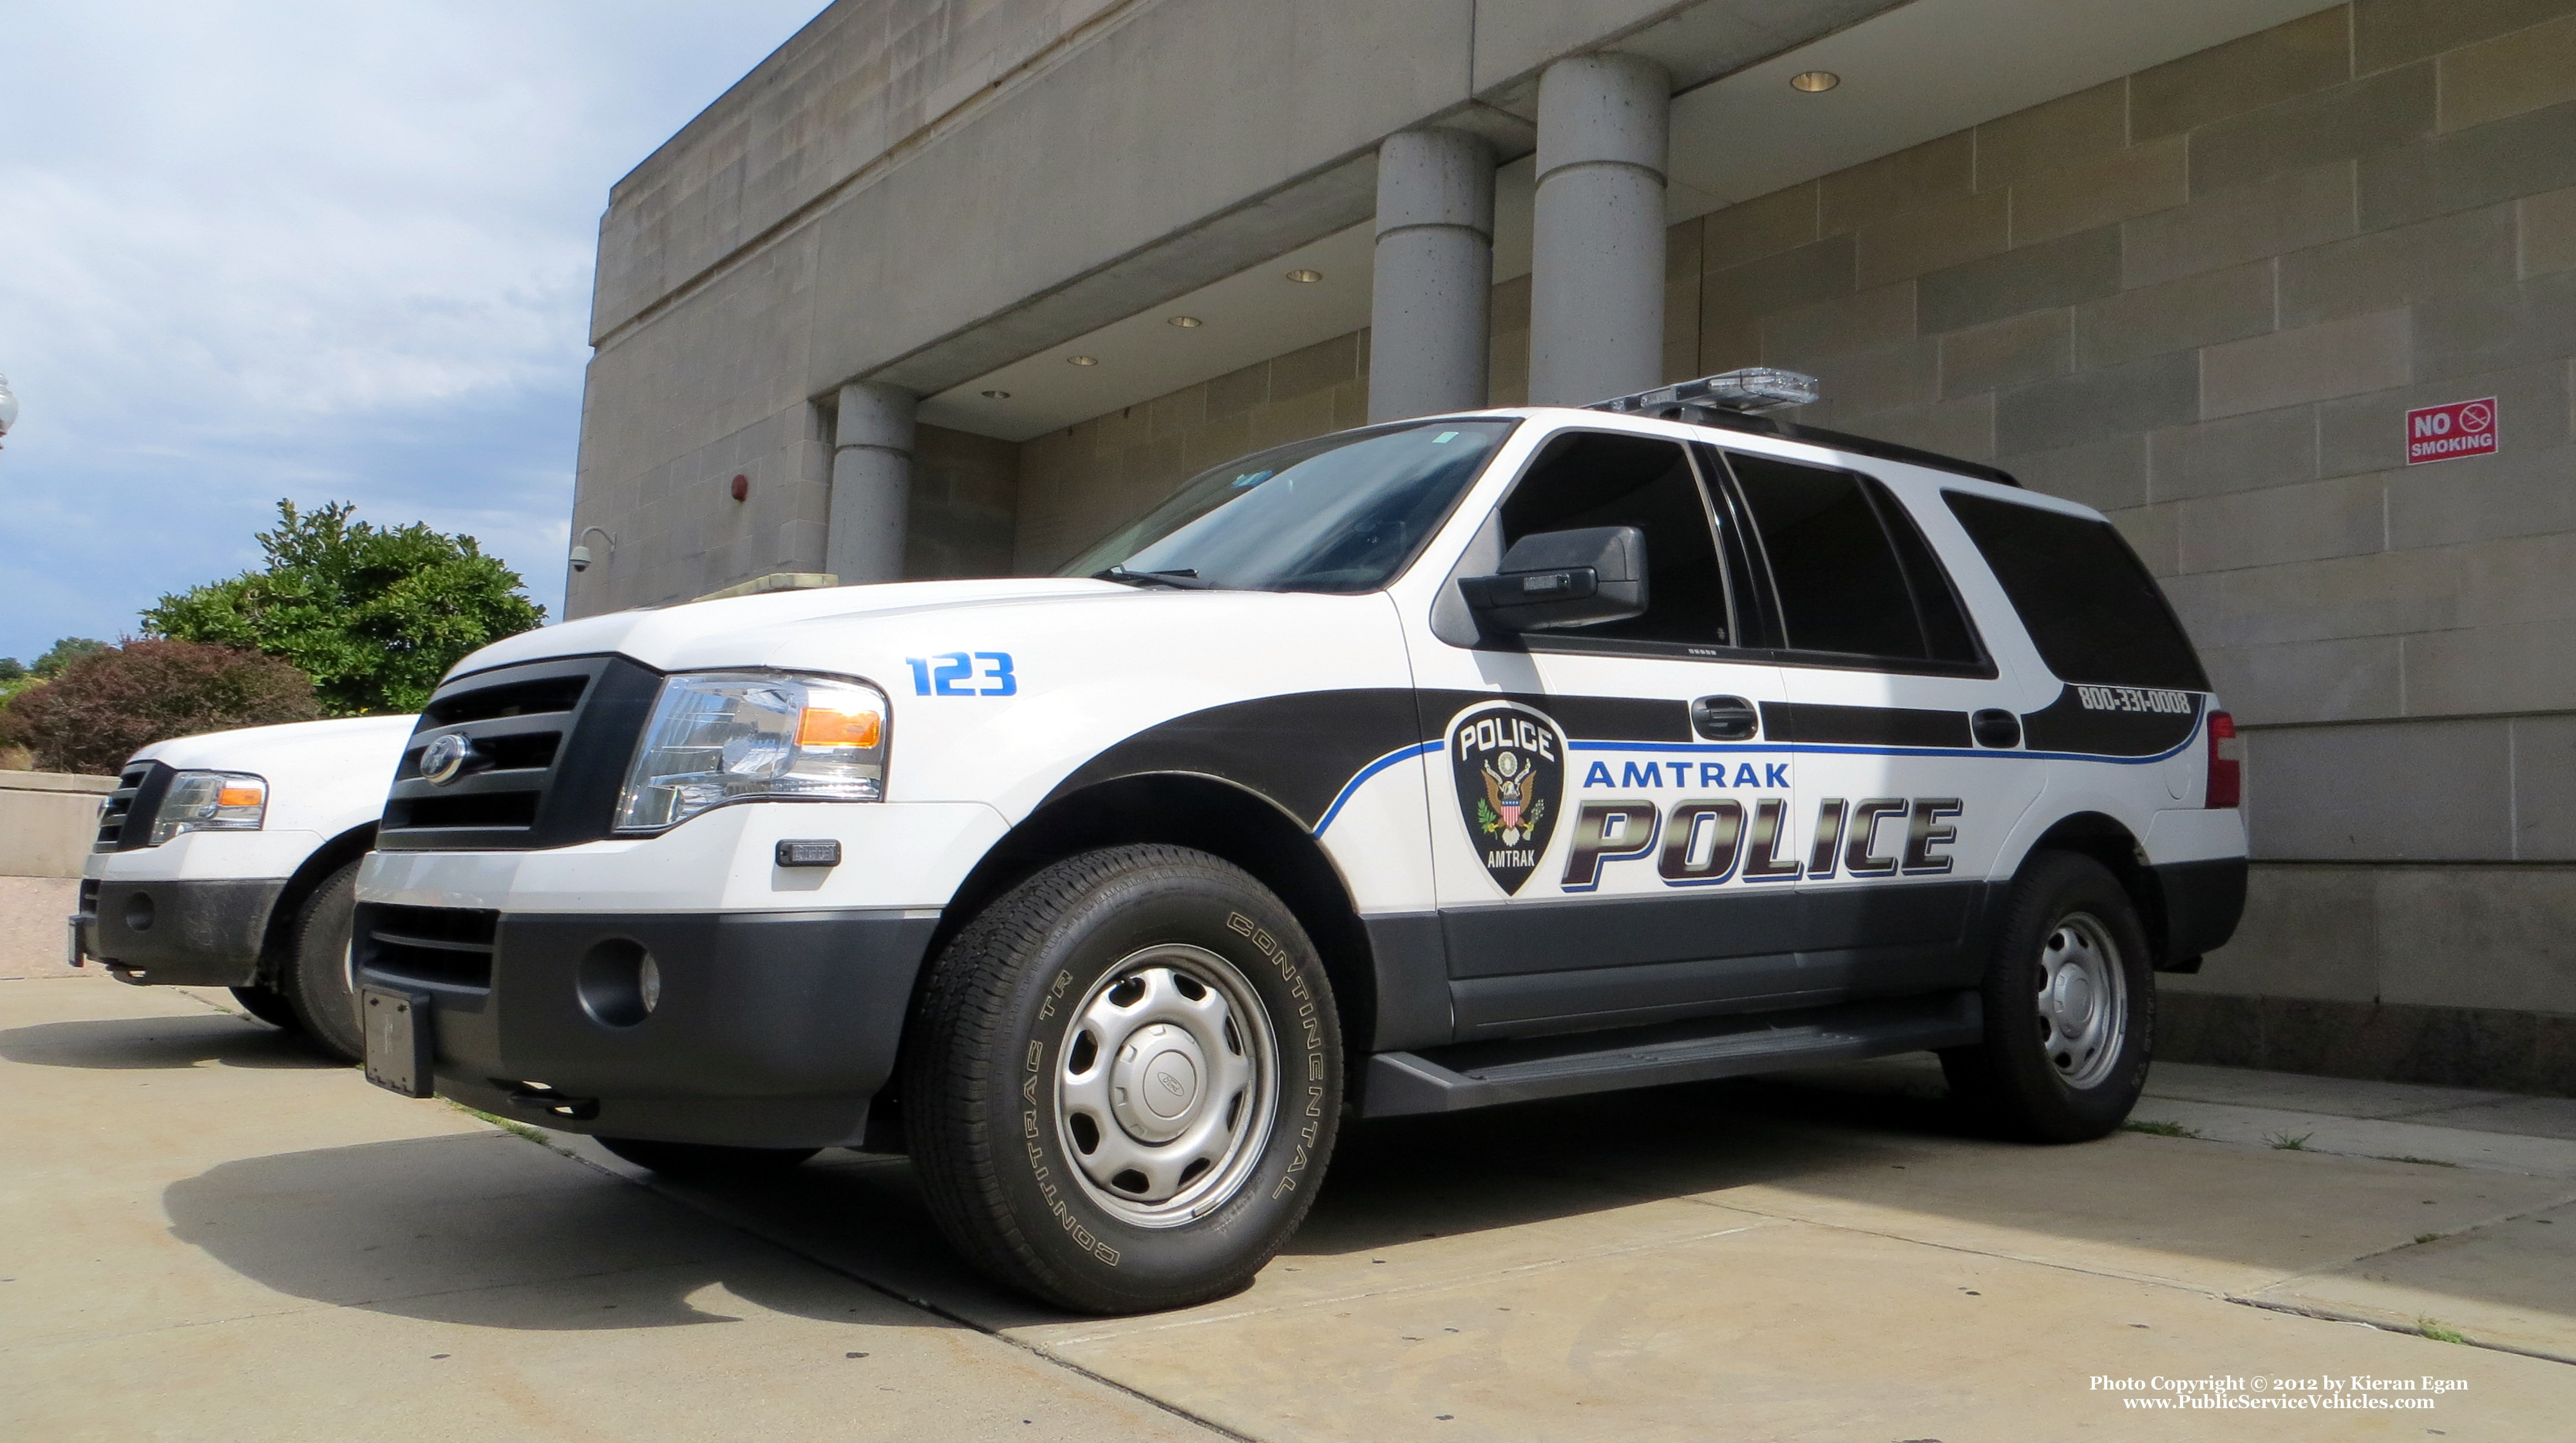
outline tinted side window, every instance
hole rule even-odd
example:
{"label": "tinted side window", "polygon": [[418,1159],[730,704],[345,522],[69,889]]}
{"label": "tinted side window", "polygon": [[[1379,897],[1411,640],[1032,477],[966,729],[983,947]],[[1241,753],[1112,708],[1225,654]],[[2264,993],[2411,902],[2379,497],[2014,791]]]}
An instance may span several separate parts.
{"label": "tinted side window", "polygon": [[2146,568],[2111,524],[2012,502],[1951,492],[1944,497],[2014,605],[2044,661],[2062,681],[2207,691],[2209,685],[2195,652]]}
{"label": "tinted side window", "polygon": [[1788,649],[1962,665],[1980,660],[1976,642],[1933,555],[1899,505],[1866,479],[1853,473],[1733,452],[1727,457],[1769,562]]}
{"label": "tinted side window", "polygon": [[1708,514],[1697,479],[1680,444],[1653,438],[1577,431],[1552,439],[1500,509],[1505,550],[1524,536],[1542,532],[1606,526],[1637,526],[1646,536],[1649,610],[1637,618],[1556,633],[1568,640],[1599,637],[1709,645],[1729,641],[1726,594]]}

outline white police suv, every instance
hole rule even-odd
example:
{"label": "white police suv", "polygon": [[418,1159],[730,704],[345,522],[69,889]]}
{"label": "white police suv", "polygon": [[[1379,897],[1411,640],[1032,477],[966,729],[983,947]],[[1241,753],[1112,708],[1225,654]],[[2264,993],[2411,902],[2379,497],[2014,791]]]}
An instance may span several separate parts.
{"label": "white police suv", "polygon": [[94,959],[125,983],[226,986],[252,1016],[305,1035],[328,1055],[356,1062],[361,1045],[349,975],[348,939],[357,867],[372,841],[385,790],[417,718],[405,715],[304,722],[204,734],[154,743],[134,753],[105,803],[70,925],[70,956],[75,965]]}
{"label": "white police suv", "polygon": [[1753,371],[1582,408],[1492,411],[1368,427],[1267,451],[1210,471],[1052,578],[911,583],[778,594],[595,617],[504,640],[459,664],[420,719],[360,883],[356,942],[370,1073],[383,1084],[592,1134],[629,1160],[668,1170],[792,1163],[827,1145],[908,1148],[949,1238],[992,1275],[1060,1305],[1104,1312],[1176,1305],[1238,1288],[1282,1245],[1314,1197],[1343,1117],[1423,1113],[1926,1049],[2003,1128],[2039,1140],[2094,1138],[2127,1114],[2149,1064],[2157,970],[2189,970],[2236,925],[2246,876],[2232,727],[2151,576],[2098,513],[2023,491],[1994,469],[1771,420],[1759,411],[1813,394],[1804,377]]}

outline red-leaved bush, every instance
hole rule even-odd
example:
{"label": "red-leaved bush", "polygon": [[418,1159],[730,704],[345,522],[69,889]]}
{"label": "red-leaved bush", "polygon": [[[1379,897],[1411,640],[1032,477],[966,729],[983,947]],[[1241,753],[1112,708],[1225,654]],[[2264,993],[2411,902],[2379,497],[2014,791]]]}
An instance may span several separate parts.
{"label": "red-leaved bush", "polygon": [[81,657],[50,682],[18,693],[0,708],[0,743],[28,747],[39,769],[114,775],[132,752],[157,740],[236,728],[314,719],[323,715],[311,680],[293,665],[253,652],[177,640],[139,640]]}

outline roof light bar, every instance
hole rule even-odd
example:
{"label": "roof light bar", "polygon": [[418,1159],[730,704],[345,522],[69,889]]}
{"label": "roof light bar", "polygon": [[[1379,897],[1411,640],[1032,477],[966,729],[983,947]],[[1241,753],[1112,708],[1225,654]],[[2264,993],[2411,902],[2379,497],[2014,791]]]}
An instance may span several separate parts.
{"label": "roof light bar", "polygon": [[1622,413],[1650,412],[1665,407],[1696,407],[1754,414],[1815,403],[1819,395],[1819,382],[1810,375],[1773,368],[1753,366],[1593,403],[1587,408]]}

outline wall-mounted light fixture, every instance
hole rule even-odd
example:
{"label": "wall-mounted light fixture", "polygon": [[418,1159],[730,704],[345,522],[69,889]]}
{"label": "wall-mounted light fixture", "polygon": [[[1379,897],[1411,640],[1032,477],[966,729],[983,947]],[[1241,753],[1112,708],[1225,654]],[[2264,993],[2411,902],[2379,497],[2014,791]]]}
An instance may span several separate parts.
{"label": "wall-mounted light fixture", "polygon": [[1318,283],[1324,279],[1323,272],[1310,268],[1298,268],[1285,272],[1285,278],[1290,282],[1302,284]]}
{"label": "wall-mounted light fixture", "polygon": [[1169,318],[1167,323],[1177,328],[1184,329],[1191,329],[1200,327],[1203,323],[1200,318],[1188,315],[1177,315]]}
{"label": "wall-mounted light fixture", "polygon": [[979,393],[985,398],[995,400],[1008,400],[1011,396],[1010,391],[998,389],[988,389]]}
{"label": "wall-mounted light fixture", "polygon": [[1821,93],[1835,88],[1841,81],[1841,77],[1834,72],[1822,70],[1810,70],[1794,75],[1789,82],[1793,89],[1806,93]]}
{"label": "wall-mounted light fixture", "polygon": [[1087,355],[1074,355],[1067,357],[1067,363],[1077,367],[1093,367],[1099,364],[1098,358]]}

